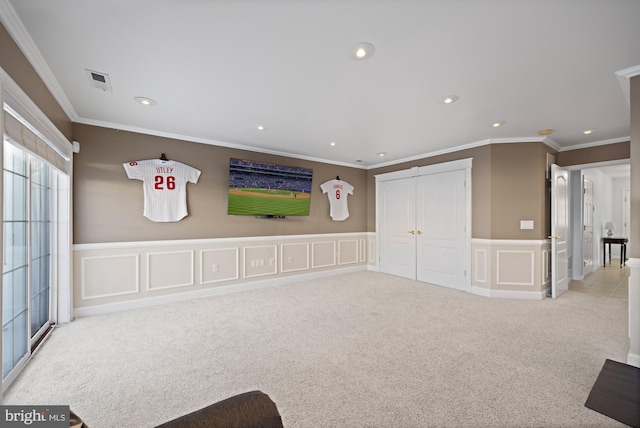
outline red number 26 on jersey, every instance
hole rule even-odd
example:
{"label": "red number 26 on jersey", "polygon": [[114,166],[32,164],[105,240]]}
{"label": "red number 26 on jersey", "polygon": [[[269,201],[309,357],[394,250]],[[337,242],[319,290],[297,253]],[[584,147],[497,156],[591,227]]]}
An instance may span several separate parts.
{"label": "red number 26 on jersey", "polygon": [[176,187],[175,180],[175,176],[166,176],[166,181],[164,176],[158,175],[154,177],[154,190],[161,190],[174,190]]}

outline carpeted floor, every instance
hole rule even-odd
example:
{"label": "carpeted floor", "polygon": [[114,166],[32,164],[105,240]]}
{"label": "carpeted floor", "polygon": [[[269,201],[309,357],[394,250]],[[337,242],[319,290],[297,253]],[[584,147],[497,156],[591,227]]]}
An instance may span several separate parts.
{"label": "carpeted floor", "polygon": [[150,427],[236,394],[256,389],[266,392],[277,405],[286,427],[506,427],[619,427],[624,425],[583,406],[606,358],[624,363],[628,349],[627,326],[627,301],[570,291],[556,300],[526,301],[487,298],[383,274],[365,271],[350,274],[81,319],[56,329],[4,397],[4,404],[68,404],[92,427]]}

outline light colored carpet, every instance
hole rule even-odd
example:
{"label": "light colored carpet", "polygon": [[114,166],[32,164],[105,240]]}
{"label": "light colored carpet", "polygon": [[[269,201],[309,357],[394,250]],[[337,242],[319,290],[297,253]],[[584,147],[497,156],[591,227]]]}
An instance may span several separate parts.
{"label": "light colored carpet", "polygon": [[56,329],[4,397],[4,404],[68,404],[92,427],[150,427],[241,392],[257,389],[266,393],[275,401],[286,427],[617,427],[625,426],[583,406],[606,358],[625,363],[627,348],[627,300],[595,297],[571,290],[557,300],[525,301],[487,298],[378,273],[364,271],[344,275],[81,319]]}

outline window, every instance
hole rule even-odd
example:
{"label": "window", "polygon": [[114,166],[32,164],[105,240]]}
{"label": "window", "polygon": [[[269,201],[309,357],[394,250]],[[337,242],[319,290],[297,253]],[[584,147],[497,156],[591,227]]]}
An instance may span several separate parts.
{"label": "window", "polygon": [[2,390],[6,389],[16,377],[54,324],[69,322],[72,318],[71,289],[71,191],[72,145],[26,95],[16,83],[0,68],[0,103],[3,107],[0,118],[0,133],[4,137],[0,152],[3,167],[2,210],[3,216],[2,241],[2,257],[3,261],[1,302],[2,314],[1,344]]}
{"label": "window", "polygon": [[4,153],[3,243],[3,297],[2,338],[3,338],[2,375],[3,381],[28,356],[32,347],[48,329],[51,323],[51,231],[51,189],[52,175],[56,173],[44,162],[5,140]]}
{"label": "window", "polygon": [[3,302],[2,332],[3,344],[2,362],[3,362],[2,376],[3,381],[27,354],[28,342],[27,328],[28,318],[28,287],[27,228],[28,224],[27,205],[27,189],[28,177],[26,153],[5,142],[4,147],[4,176],[3,231],[3,274],[2,278],[3,290],[2,298]]}

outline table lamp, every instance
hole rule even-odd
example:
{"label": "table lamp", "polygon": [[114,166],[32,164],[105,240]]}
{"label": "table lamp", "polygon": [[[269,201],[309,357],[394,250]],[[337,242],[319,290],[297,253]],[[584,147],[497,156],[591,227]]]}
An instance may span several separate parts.
{"label": "table lamp", "polygon": [[604,227],[607,231],[607,235],[608,237],[612,237],[613,236],[613,232],[615,229],[616,228],[614,223],[610,221],[611,222],[607,222]]}

